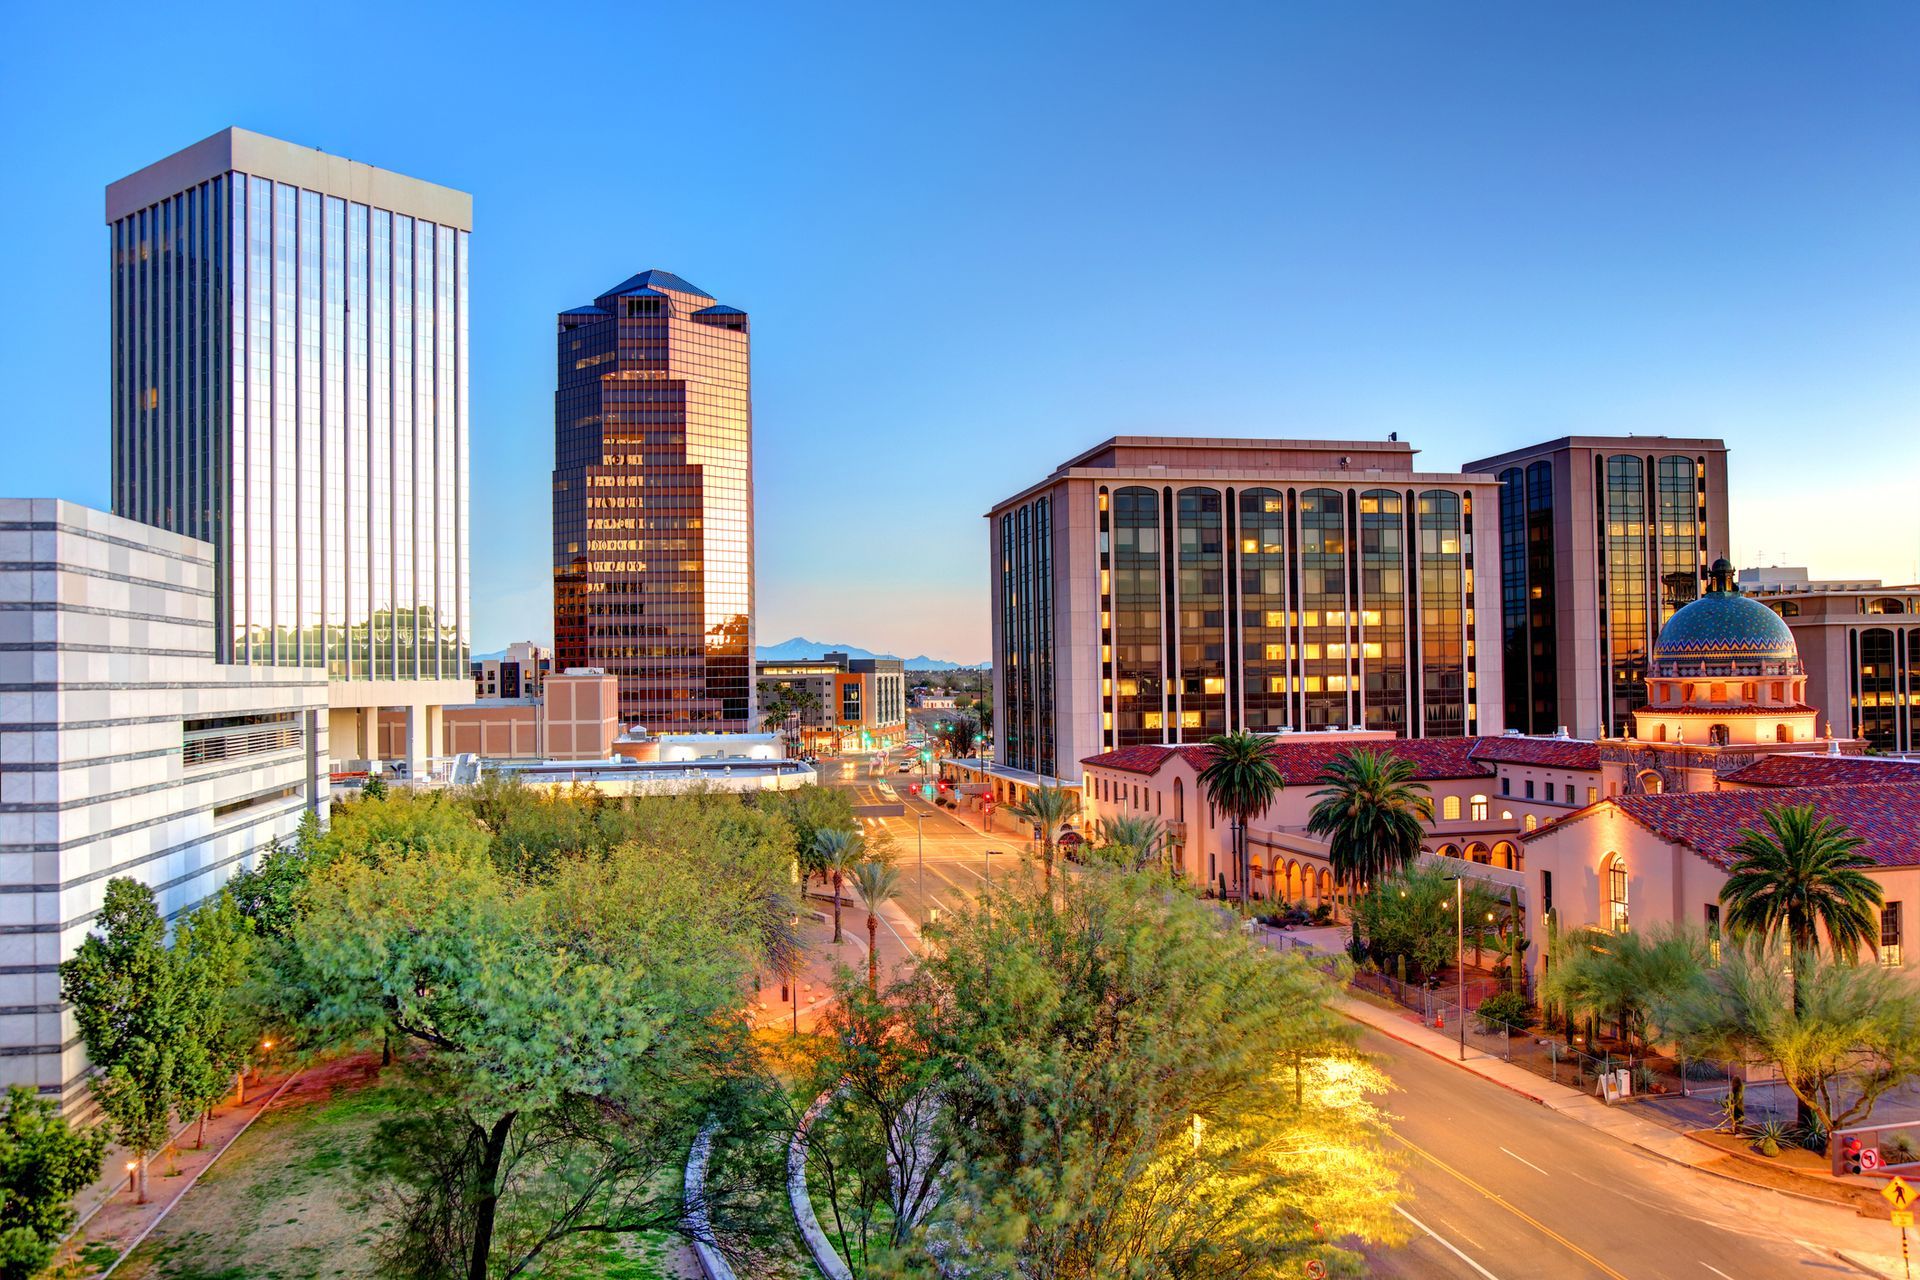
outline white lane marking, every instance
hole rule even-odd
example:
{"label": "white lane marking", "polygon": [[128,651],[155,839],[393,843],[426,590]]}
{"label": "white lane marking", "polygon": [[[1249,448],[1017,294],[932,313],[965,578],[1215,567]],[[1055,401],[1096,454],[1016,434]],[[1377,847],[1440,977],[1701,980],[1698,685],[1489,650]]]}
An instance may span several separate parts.
{"label": "white lane marking", "polygon": [[1491,1272],[1419,1220],[1397,1203],[1393,1208],[1420,1230],[1436,1241],[1487,1280],[1499,1280]]}
{"label": "white lane marking", "polygon": [[1702,1261],[1701,1265],[1714,1274],[1723,1278],[1723,1280],[1733,1280],[1733,1277],[1713,1266]]}
{"label": "white lane marking", "polygon": [[1502,1145],[1499,1150],[1545,1176],[1551,1176],[1546,1170],[1506,1148]]}

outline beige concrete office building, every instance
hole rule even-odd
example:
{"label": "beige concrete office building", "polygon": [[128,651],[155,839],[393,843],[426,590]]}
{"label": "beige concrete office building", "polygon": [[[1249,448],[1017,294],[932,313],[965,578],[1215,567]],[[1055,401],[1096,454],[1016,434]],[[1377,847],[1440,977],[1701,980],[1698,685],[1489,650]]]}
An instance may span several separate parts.
{"label": "beige concrete office building", "polygon": [[468,529],[468,295],[471,200],[467,194],[240,129],[227,129],[108,186],[105,215],[111,230],[113,501],[115,513],[213,544],[217,661],[249,668],[321,668],[328,674],[332,748],[342,760],[374,757],[382,714],[405,724],[403,757],[414,765],[441,753],[440,707],[471,701]]}
{"label": "beige concrete office building", "polygon": [[1862,739],[1870,749],[1885,753],[1920,753],[1920,585],[1885,586],[1877,580],[1813,581],[1804,569],[1741,570],[1745,590],[1779,614],[1791,632],[1807,674],[1807,702],[1823,710],[1835,736]]}
{"label": "beige concrete office building", "polygon": [[1080,785],[1082,759],[1133,745],[1198,742],[1230,729],[1272,732],[1360,727],[1412,738],[1500,733],[1497,567],[1475,549],[1496,504],[1493,476],[1419,471],[1409,443],[1116,436],[1063,463],[1044,478],[997,504],[989,515],[997,772]]}
{"label": "beige concrete office building", "polygon": [[71,956],[100,909],[108,879],[127,875],[149,885],[169,920],[194,906],[324,804],[327,793],[327,678],[315,667],[217,662],[216,550],[209,544],[62,501],[0,499],[0,1085],[22,1083],[70,1101],[79,1098],[86,1063],[73,1020],[61,1002],[58,963]]}
{"label": "beige concrete office building", "polygon": [[1633,712],[1644,704],[1648,655],[1661,628],[1677,609],[1700,596],[1706,567],[1728,550],[1727,449],[1722,440],[1629,435],[1564,437],[1465,464],[1468,472],[1493,474],[1499,481],[1499,500],[1485,511],[1482,566],[1489,583],[1499,582],[1497,633],[1504,679],[1483,700],[1501,703],[1505,725],[1528,734],[1552,734],[1564,727],[1576,738],[1629,737]]}

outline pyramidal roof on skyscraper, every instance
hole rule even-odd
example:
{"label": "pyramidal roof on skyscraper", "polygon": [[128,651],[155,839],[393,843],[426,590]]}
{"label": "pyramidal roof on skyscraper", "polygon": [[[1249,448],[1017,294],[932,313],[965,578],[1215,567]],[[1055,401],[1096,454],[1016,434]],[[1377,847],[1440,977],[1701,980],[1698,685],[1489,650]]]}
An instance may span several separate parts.
{"label": "pyramidal roof on skyscraper", "polygon": [[694,295],[712,300],[712,295],[678,276],[662,270],[653,269],[634,275],[601,296],[624,296],[644,290],[662,289]]}

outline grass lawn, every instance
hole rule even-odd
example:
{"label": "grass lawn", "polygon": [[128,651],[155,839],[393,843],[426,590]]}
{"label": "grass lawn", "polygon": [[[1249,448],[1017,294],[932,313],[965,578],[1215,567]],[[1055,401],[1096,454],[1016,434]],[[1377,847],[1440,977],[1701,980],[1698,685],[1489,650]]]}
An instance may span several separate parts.
{"label": "grass lawn", "polygon": [[[309,1071],[229,1149],[114,1275],[132,1280],[327,1280],[375,1275],[373,1245],[385,1219],[358,1197],[351,1164],[380,1121],[396,1112],[396,1092],[377,1081],[377,1056],[364,1054]],[[662,1237],[612,1243],[562,1270],[535,1273],[572,1280],[676,1280],[698,1274],[678,1242]]]}

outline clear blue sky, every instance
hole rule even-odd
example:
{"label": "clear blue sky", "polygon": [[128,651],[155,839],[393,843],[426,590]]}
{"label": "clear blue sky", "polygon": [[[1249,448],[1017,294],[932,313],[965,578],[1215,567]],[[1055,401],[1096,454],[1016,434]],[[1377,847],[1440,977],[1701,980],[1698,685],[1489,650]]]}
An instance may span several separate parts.
{"label": "clear blue sky", "polygon": [[761,642],[806,636],[973,661],[988,653],[984,509],[1073,453],[1115,432],[1403,437],[1436,469],[1559,433],[1632,431],[1725,436],[1734,450],[1734,558],[1807,563],[1821,574],[1915,577],[1920,526],[1920,7],[1888,5],[1193,4],[559,5],[15,6],[0,31],[0,241],[7,253],[0,340],[10,492],[108,502],[106,182],[232,123],[471,191],[475,200],[472,414],[476,648],[547,635],[553,314],[644,267],[671,269],[754,315]]}

